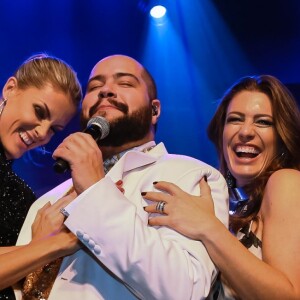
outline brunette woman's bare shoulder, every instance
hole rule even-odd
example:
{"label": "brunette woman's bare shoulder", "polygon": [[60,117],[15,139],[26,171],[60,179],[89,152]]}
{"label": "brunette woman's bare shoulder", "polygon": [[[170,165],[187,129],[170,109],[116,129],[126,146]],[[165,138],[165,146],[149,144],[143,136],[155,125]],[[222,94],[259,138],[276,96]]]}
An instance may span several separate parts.
{"label": "brunette woman's bare shoulder", "polygon": [[300,171],[293,169],[282,169],[273,173],[270,177],[267,183],[264,194],[262,206],[262,212],[269,212],[279,211],[286,212],[297,207],[300,208],[299,193],[300,195]]}

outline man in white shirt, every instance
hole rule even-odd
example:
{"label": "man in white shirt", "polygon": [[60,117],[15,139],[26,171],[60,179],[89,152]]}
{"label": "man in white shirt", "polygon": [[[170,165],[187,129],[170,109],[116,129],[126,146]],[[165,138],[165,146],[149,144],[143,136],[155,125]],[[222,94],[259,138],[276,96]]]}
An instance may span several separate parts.
{"label": "man in white shirt", "polygon": [[[102,116],[110,123],[110,134],[97,144],[91,136],[85,133],[78,132],[67,137],[55,151],[54,156],[66,160],[69,164],[72,178],[46,194],[36,201],[30,211],[20,234],[18,244],[28,243],[31,238],[31,226],[38,209],[48,201],[54,202],[65,194],[72,185],[75,189],[73,202],[65,208],[66,218],[65,224],[85,246],[73,255],[64,258],[48,299],[54,300],[69,299],[75,300],[114,299],[171,299],[201,299],[207,296],[217,271],[202,243],[188,238],[166,227],[155,228],[148,226],[149,215],[142,208],[149,204],[142,196],[141,192],[155,190],[152,182],[161,180],[173,182],[187,192],[195,195],[199,194],[198,181],[206,174],[212,193],[216,215],[226,226],[228,221],[228,196],[225,180],[217,170],[198,160],[188,157],[168,154],[162,143],[156,145],[154,141],[155,129],[161,110],[161,104],[157,98],[155,83],[148,71],[134,59],[123,55],[113,55],[103,59],[96,64],[91,73],[82,105],[82,121],[84,128],[91,117]],[[105,174],[103,162],[113,157],[118,162]],[[118,188],[115,183],[122,180],[123,194]],[[21,294],[16,289],[16,296]]]}

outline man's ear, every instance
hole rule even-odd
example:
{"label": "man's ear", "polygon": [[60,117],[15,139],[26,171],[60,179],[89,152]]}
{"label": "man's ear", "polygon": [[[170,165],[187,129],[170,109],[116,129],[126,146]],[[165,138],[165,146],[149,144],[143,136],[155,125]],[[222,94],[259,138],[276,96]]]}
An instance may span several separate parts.
{"label": "man's ear", "polygon": [[16,90],[17,86],[17,79],[14,77],[10,77],[5,84],[2,91],[2,95],[5,99],[9,98],[9,94],[15,90]]}
{"label": "man's ear", "polygon": [[161,108],[160,101],[158,99],[154,99],[153,101],[152,99],[152,123],[155,124],[156,124],[157,120],[159,117],[161,112]]}
{"label": "man's ear", "polygon": [[156,105],[152,105],[152,115],[155,116],[158,114],[158,109]]}

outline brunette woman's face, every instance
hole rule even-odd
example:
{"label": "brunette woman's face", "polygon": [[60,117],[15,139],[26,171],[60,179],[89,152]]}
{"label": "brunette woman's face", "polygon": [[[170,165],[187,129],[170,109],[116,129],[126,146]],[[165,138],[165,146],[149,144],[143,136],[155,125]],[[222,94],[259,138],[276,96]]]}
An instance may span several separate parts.
{"label": "brunette woman's face", "polygon": [[76,108],[69,96],[53,88],[51,84],[46,84],[43,88],[29,87],[25,89],[19,89],[15,78],[11,77],[7,82],[3,90],[3,95],[7,102],[0,117],[0,139],[5,151],[7,159],[15,159],[20,157],[27,151],[36,147],[47,144],[55,133],[62,130],[75,114]]}
{"label": "brunette woman's face", "polygon": [[233,97],[227,109],[225,124],[223,134],[223,149],[225,160],[230,171],[235,178],[238,186],[243,186],[255,178],[270,162],[276,156],[277,137],[274,125],[273,115],[271,102],[268,96],[263,93],[254,91],[242,91]]}

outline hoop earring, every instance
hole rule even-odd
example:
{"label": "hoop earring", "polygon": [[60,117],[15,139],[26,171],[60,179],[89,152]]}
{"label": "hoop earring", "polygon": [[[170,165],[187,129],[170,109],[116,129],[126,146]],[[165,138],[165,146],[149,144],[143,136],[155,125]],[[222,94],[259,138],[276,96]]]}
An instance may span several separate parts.
{"label": "hoop earring", "polygon": [[2,98],[2,101],[0,105],[0,115],[1,117],[4,108],[6,104],[7,100],[6,98]]}

